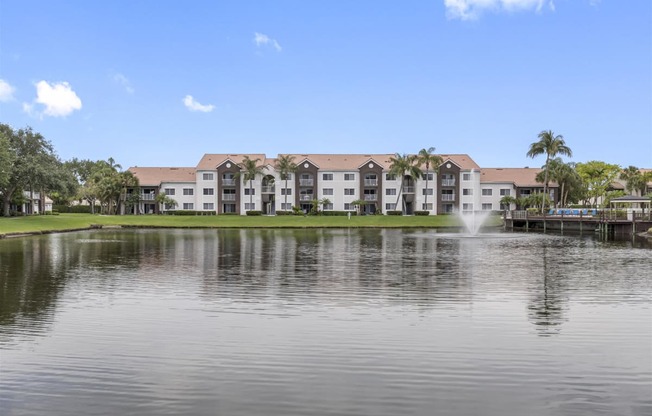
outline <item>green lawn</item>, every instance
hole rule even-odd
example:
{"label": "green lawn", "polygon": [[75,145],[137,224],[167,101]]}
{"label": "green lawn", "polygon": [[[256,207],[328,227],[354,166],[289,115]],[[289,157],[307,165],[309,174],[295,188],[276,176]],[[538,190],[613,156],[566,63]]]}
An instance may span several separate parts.
{"label": "green lawn", "polygon": [[[17,217],[8,218],[0,217],[0,235],[16,233],[26,233],[46,231],[58,231],[88,228],[93,225],[116,226],[186,228],[351,228],[366,227],[399,228],[415,227],[430,228],[453,227],[461,226],[459,220],[454,216],[445,215],[437,216],[354,216],[349,219],[345,217],[315,216],[275,216],[271,217],[263,216],[256,217],[238,216],[164,216],[160,215],[118,216],[108,216],[84,214],[62,214],[58,215]],[[502,223],[500,217],[491,217],[487,225],[497,226]]]}

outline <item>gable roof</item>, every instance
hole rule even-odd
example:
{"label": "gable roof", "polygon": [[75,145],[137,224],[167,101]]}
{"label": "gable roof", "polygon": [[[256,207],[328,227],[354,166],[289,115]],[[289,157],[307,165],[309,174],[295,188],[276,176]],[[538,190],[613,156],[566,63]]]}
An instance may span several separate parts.
{"label": "gable roof", "polygon": [[268,162],[265,154],[204,154],[204,155],[196,167],[197,170],[215,170],[220,165],[224,163],[225,161],[230,160],[237,164],[241,164],[247,155],[251,160],[259,159],[259,164],[264,166],[270,162]]}
{"label": "gable roof", "polygon": [[[536,176],[543,170],[539,168],[482,168],[480,183],[508,183],[513,184],[518,187],[542,187],[543,183],[536,181]],[[548,185],[556,188],[557,184],[551,181]]]}
{"label": "gable roof", "polygon": [[158,186],[163,182],[195,182],[196,178],[195,168],[185,167],[130,167],[128,170],[134,174],[138,178],[140,186]]}
{"label": "gable roof", "polygon": [[469,170],[473,169],[480,170],[480,166],[467,154],[439,154],[445,164],[448,160],[459,166],[461,170]]}

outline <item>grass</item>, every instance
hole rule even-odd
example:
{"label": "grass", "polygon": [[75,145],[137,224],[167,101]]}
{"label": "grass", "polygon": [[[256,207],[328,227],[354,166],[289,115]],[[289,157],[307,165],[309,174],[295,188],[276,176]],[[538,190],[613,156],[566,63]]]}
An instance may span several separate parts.
{"label": "grass", "polygon": [[[366,227],[387,228],[408,228],[412,227],[427,228],[459,227],[461,224],[457,217],[448,215],[432,216],[353,216],[350,220],[346,217],[314,216],[261,216],[257,217],[237,216],[172,216],[152,215],[108,216],[84,214],[62,214],[58,215],[16,217],[8,218],[0,217],[0,235],[63,231],[89,228],[96,225],[153,228],[341,228],[362,228]],[[497,226],[502,223],[500,217],[491,217],[487,225]]]}

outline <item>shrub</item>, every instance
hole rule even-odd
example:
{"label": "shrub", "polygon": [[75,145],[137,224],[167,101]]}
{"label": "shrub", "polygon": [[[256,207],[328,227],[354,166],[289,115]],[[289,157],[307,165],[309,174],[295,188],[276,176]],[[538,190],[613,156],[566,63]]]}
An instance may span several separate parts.
{"label": "shrub", "polygon": [[74,205],[70,206],[62,205],[54,205],[52,210],[62,213],[76,213],[91,214],[91,205]]}
{"label": "shrub", "polygon": [[416,216],[427,216],[431,213],[428,211],[415,211],[414,214]]}
{"label": "shrub", "polygon": [[216,211],[207,211],[185,210],[176,210],[174,211],[169,211],[165,212],[169,215],[186,216],[209,216],[216,215]]}
{"label": "shrub", "polygon": [[[327,216],[347,216],[349,212],[350,211],[322,211],[322,215]],[[353,213],[352,211],[352,215],[355,215],[354,211]]]}
{"label": "shrub", "polygon": [[400,216],[402,215],[402,211],[394,210],[389,210],[388,212],[387,210],[387,215],[391,215]]}
{"label": "shrub", "polygon": [[293,215],[293,212],[291,211],[276,211],[276,215],[279,216],[284,216]]}
{"label": "shrub", "polygon": [[250,211],[246,211],[246,215],[249,216],[260,216],[262,215],[262,211],[254,210],[248,210]]}

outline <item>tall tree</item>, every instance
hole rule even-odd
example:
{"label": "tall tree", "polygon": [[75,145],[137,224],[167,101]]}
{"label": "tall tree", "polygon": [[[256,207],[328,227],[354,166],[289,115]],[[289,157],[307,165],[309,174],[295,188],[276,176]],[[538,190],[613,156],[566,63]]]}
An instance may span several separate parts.
{"label": "tall tree", "polygon": [[426,171],[425,178],[426,182],[425,199],[425,205],[427,208],[428,184],[428,178],[431,166],[436,174],[437,170],[438,172],[439,166],[443,163],[443,159],[438,155],[434,155],[435,147],[431,147],[427,149],[421,149],[417,156],[417,163],[419,167],[425,165]]}
{"label": "tall tree", "polygon": [[[551,159],[558,155],[564,155],[572,157],[572,150],[566,145],[562,135],[555,135],[553,131],[549,130],[545,130],[540,132],[538,136],[539,140],[531,144],[526,156],[533,158],[543,154],[546,154],[546,162],[544,166],[544,194],[548,196],[549,172],[549,164]],[[545,202],[542,202],[541,211],[543,213]],[[547,200],[544,197],[541,201]]]}
{"label": "tall tree", "polygon": [[[390,157],[389,174],[399,178],[400,182],[400,188],[397,194],[396,206],[398,208],[399,200],[402,196],[403,189],[404,177],[408,176],[412,177],[415,183],[422,173],[420,168],[416,163],[416,156],[396,153],[394,157]],[[402,210],[404,213],[404,204],[402,204]]]}
{"label": "tall tree", "polygon": [[577,163],[576,168],[577,172],[581,178],[592,206],[597,206],[600,198],[604,198],[613,181],[618,177],[622,169],[617,164],[610,164],[600,161],[590,161],[585,163]]}
{"label": "tall tree", "polygon": [[294,156],[288,155],[279,155],[275,165],[275,169],[279,172],[281,180],[285,180],[285,197],[284,206],[287,207],[287,181],[291,174],[296,172],[298,168],[297,164],[294,161]]}
{"label": "tall tree", "polygon": [[12,199],[16,194],[21,193],[30,185],[38,181],[43,168],[41,165],[47,161],[57,161],[52,145],[40,134],[29,128],[15,130],[6,124],[0,124],[0,135],[8,145],[3,153],[8,165],[0,167],[3,172],[9,172],[0,175],[5,178],[1,182],[0,192],[3,202],[3,216],[10,216],[10,204]]}
{"label": "tall tree", "polygon": [[253,199],[253,180],[258,176],[263,174],[263,166],[258,164],[261,160],[258,158],[254,159],[250,159],[249,156],[245,156],[240,166],[241,170],[236,174],[243,177],[243,182],[249,182],[250,210],[253,205],[252,201]]}
{"label": "tall tree", "polygon": [[643,174],[640,169],[634,166],[630,166],[621,172],[619,178],[626,181],[626,190],[631,194],[637,193],[642,196],[645,192],[647,187],[647,182],[651,180],[652,176],[649,173]]}
{"label": "tall tree", "polygon": [[[575,169],[575,164],[571,162],[566,164],[561,158],[555,158],[550,160],[549,165],[549,180],[554,181],[559,186],[559,200],[560,206],[567,206],[569,202],[568,200],[571,193],[581,189],[581,179]],[[545,169],[537,174],[536,181],[543,183],[545,180]]]}

